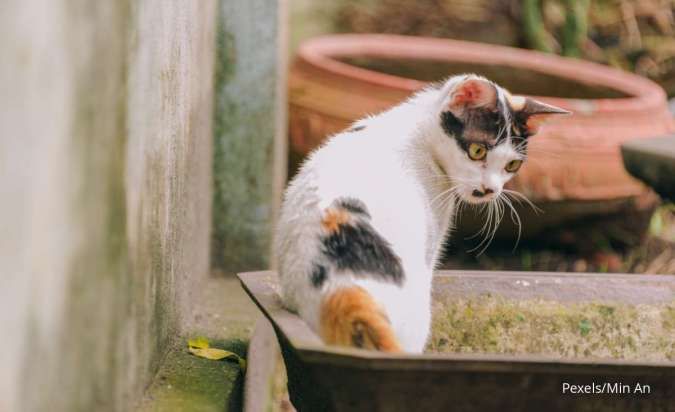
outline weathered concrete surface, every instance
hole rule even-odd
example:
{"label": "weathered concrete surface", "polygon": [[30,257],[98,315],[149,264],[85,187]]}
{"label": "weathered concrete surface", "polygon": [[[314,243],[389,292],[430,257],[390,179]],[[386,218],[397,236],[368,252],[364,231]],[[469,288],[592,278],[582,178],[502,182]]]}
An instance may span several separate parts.
{"label": "weathered concrete surface", "polygon": [[218,12],[215,115],[214,122],[214,157],[213,262],[227,273],[264,268],[268,267],[271,250],[271,233],[278,204],[285,181],[286,155],[286,67],[285,0],[259,0],[231,1],[221,0]]}
{"label": "weathered concrete surface", "polygon": [[167,411],[198,412],[209,412],[238,411],[242,409],[242,403],[244,379],[237,362],[233,360],[224,360],[216,361],[197,357],[190,354],[187,349],[187,339],[199,336],[208,338],[211,346],[232,351],[246,357],[248,340],[255,321],[262,315],[240,286],[238,279],[217,274],[208,280],[196,294],[190,313],[185,315],[188,321],[181,337],[164,360],[152,384],[146,392],[136,412],[163,412]]}
{"label": "weathered concrete surface", "polygon": [[[237,362],[233,360],[212,360],[198,357],[190,354],[185,343],[188,338],[186,337],[174,347],[164,359],[155,379],[137,408],[134,412],[234,412],[241,411],[242,399],[243,375],[240,370]],[[209,337],[210,346],[234,352],[241,356],[246,356],[246,345],[244,341],[230,340],[216,340]]]}
{"label": "weathered concrete surface", "polygon": [[180,331],[192,286],[205,279],[208,270],[210,226],[212,80],[215,1],[185,2],[174,0],[117,1],[113,2],[10,0],[0,6],[2,64],[0,68],[0,200],[0,334],[5,340],[0,356],[0,411],[128,411],[150,380],[169,341]]}

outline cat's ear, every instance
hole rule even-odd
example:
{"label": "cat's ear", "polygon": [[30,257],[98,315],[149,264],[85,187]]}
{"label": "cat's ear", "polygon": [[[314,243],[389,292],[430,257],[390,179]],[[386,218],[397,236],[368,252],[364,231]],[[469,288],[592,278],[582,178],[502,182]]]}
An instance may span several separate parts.
{"label": "cat's ear", "polygon": [[571,112],[561,108],[541,102],[531,98],[523,96],[509,96],[509,102],[512,108],[515,113],[515,117],[518,124],[529,136],[536,134],[544,123],[553,117],[559,115],[566,115],[571,114]]}
{"label": "cat's ear", "polygon": [[448,109],[454,112],[461,111],[466,108],[496,108],[497,104],[497,89],[492,83],[484,79],[476,77],[468,77],[455,86],[449,96]]}

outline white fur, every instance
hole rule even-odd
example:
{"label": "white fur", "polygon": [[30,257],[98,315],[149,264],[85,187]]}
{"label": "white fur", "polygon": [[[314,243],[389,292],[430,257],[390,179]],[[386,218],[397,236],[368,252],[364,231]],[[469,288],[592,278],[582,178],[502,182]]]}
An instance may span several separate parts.
{"label": "white fur", "polygon": [[[299,313],[315,331],[319,331],[319,311],[322,298],[337,288],[347,285],[357,285],[369,292],[385,311],[404,350],[411,352],[422,352],[426,343],[430,326],[431,275],[439,260],[440,250],[454,218],[458,198],[470,203],[489,202],[499,195],[503,186],[513,175],[503,170],[507,162],[523,157],[509,144],[502,144],[489,151],[486,163],[473,161],[441,128],[440,115],[454,86],[467,77],[457,76],[448,80],[443,87],[422,91],[403,103],[383,113],[363,119],[355,124],[366,128],[357,132],[344,132],[336,135],[310,156],[287,189],[279,221],[276,243],[282,298],[288,308]],[[360,199],[365,204],[372,218],[371,224],[389,243],[401,261],[405,276],[402,286],[373,277],[355,276],[350,273],[330,273],[321,291],[311,284],[309,277],[315,261],[322,259],[320,240],[322,213],[334,200],[345,197]],[[495,194],[480,199],[472,198],[471,191],[482,186],[494,188]]]}

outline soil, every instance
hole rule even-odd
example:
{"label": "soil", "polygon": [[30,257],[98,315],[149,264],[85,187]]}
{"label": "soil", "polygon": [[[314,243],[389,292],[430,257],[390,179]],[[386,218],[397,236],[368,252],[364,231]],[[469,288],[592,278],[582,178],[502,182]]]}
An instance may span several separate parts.
{"label": "soil", "polygon": [[610,358],[645,361],[675,361],[675,343],[672,338],[675,334],[675,303],[668,305],[629,305],[621,303],[610,304],[606,303],[564,304],[558,302],[538,300],[515,301],[488,295],[434,304],[432,331],[428,352],[453,353],[483,353],[543,355],[559,358]]}

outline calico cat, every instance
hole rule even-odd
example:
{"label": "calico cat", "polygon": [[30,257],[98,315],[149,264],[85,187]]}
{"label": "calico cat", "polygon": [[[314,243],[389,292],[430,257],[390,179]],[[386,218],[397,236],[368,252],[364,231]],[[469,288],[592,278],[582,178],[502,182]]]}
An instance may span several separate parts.
{"label": "calico cat", "polygon": [[298,313],[327,343],[393,352],[420,352],[424,349],[430,326],[432,273],[458,207],[461,203],[491,205],[500,204],[505,184],[516,174],[526,158],[528,140],[548,117],[567,111],[521,96],[515,96],[487,79],[476,75],[460,75],[418,93],[406,101],[382,113],[358,121],[349,129],[334,136],[309,156],[286,190],[275,239],[282,299],[287,308]]}

